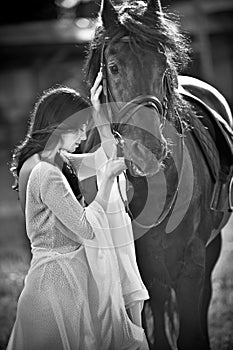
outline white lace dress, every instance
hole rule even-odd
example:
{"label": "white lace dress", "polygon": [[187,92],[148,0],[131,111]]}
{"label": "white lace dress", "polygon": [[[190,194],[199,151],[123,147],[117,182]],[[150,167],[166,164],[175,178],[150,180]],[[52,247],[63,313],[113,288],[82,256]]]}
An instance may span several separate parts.
{"label": "white lace dress", "polygon": [[95,200],[87,208],[83,208],[76,199],[66,179],[57,167],[49,163],[42,161],[33,168],[28,181],[26,199],[26,226],[32,249],[32,258],[31,265],[25,280],[25,286],[19,298],[15,323],[9,341],[7,350],[80,350],[99,350],[144,349],[143,336],[143,329],[133,324],[128,317],[126,312],[116,253],[114,249],[109,249],[111,240],[107,217],[101,206]]}

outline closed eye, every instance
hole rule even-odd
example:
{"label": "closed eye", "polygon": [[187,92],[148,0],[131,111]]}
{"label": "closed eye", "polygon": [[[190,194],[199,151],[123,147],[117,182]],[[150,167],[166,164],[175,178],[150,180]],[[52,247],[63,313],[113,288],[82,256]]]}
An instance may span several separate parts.
{"label": "closed eye", "polygon": [[85,132],[86,130],[86,125],[84,125],[79,129],[81,132]]}

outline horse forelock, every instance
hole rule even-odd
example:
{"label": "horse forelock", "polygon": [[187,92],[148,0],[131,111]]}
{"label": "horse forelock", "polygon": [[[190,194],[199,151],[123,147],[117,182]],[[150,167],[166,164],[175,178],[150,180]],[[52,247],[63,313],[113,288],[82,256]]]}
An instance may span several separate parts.
{"label": "horse forelock", "polygon": [[96,50],[103,42],[106,37],[111,38],[117,37],[119,33],[125,32],[126,35],[137,38],[138,45],[142,48],[150,50],[156,49],[161,51],[161,47],[165,48],[165,54],[170,64],[173,64],[177,70],[178,69],[185,67],[189,60],[189,47],[187,38],[178,30],[178,17],[164,12],[159,14],[158,11],[149,11],[147,14],[147,2],[135,0],[136,1],[126,1],[115,7],[118,14],[119,25],[113,24],[113,26],[105,30],[100,18],[97,27],[94,38],[91,43],[89,50],[89,54]]}

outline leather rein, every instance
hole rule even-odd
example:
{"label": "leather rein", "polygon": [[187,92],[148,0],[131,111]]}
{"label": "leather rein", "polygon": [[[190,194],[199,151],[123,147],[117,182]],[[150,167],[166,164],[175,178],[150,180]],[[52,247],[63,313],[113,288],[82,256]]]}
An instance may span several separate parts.
{"label": "leather rein", "polygon": [[[154,109],[159,115],[162,127],[165,125],[168,105],[166,104],[168,103],[166,95],[164,97],[163,104],[156,96],[150,95],[141,95],[134,98],[130,101],[126,102],[121,108],[114,99],[111,91],[107,81],[107,70],[104,53],[106,46],[106,38],[101,48],[100,67],[102,71],[102,80],[103,92],[105,100],[108,116],[111,121],[111,126],[112,132],[116,140],[118,146],[123,150],[125,142],[123,138],[118,131],[114,128],[113,113],[118,116],[116,123],[120,122],[122,124],[126,124],[140,108],[145,107],[149,107]],[[123,198],[120,186],[119,180],[119,176],[117,176],[117,181],[119,193],[122,201],[125,207],[126,211],[135,224],[143,228],[151,228],[157,226],[166,218],[175,202],[177,195],[179,186],[180,184],[181,174],[179,181],[171,202],[167,210],[162,213],[156,222],[149,226],[143,225],[137,222],[134,218],[129,206],[128,200]],[[167,79],[167,71],[165,70],[163,78],[163,90],[168,89],[170,93],[170,88],[169,83]],[[183,127],[180,118],[178,118],[178,127],[182,134],[183,135]],[[126,36],[122,38],[119,41],[128,43],[130,37]],[[181,175],[183,170],[183,144],[182,146],[182,164]],[[129,181],[125,172],[124,173],[126,181]],[[181,141],[183,142],[183,136]]]}

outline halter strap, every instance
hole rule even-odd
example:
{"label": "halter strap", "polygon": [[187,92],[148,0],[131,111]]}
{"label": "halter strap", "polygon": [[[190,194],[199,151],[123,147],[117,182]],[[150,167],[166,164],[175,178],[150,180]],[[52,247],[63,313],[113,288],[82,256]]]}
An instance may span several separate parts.
{"label": "halter strap", "polygon": [[[159,115],[160,116],[162,116],[163,112],[162,106],[158,98],[154,96],[150,95],[141,95],[134,98],[134,99],[129,102],[128,102],[119,110],[118,117],[122,124],[126,124],[135,113],[141,108],[145,106],[154,108]],[[163,120],[161,120],[161,123],[163,123]]]}

